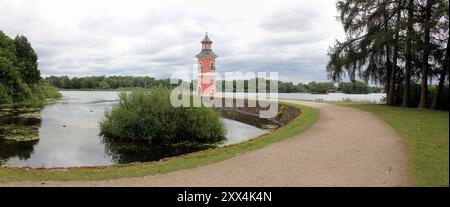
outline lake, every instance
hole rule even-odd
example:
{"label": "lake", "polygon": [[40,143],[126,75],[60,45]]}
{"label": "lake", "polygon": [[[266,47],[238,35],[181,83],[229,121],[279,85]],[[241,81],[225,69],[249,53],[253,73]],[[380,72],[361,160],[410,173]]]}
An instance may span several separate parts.
{"label": "lake", "polygon": [[[47,105],[42,109],[28,109],[24,112],[14,112],[4,109],[0,110],[0,166],[29,167],[64,167],[87,166],[99,166],[143,161],[152,161],[167,157],[175,156],[204,149],[195,147],[178,147],[174,148],[139,145],[107,142],[100,137],[98,124],[104,113],[115,102],[119,92],[111,91],[62,91],[63,98],[51,104]],[[382,93],[370,94],[343,94],[339,93],[319,94],[295,93],[278,93],[279,98],[305,100],[313,100],[320,98],[326,101],[342,101],[346,99],[357,101],[379,102],[386,95]],[[228,145],[238,143],[263,134],[269,131],[229,119],[222,119],[227,129],[226,139],[222,145]],[[19,142],[1,138],[4,136],[15,136],[15,140],[23,140]],[[242,97],[244,93],[237,93],[237,97]]]}
{"label": "lake", "polygon": [[[27,167],[64,167],[87,166],[99,166],[144,161],[151,161],[196,151],[203,149],[194,147],[178,147],[174,148],[139,145],[140,146],[106,142],[99,136],[100,130],[98,124],[104,113],[116,100],[119,92],[109,91],[62,91],[63,98],[51,104],[47,105],[42,109],[35,109],[31,114],[28,110],[27,113],[3,111],[3,117],[0,113],[0,166]],[[227,145],[241,142],[268,132],[268,131],[230,119],[223,119],[224,123],[227,128],[226,139],[222,145]],[[18,139],[30,140],[18,142],[1,138],[1,136],[11,136],[11,132]]]}

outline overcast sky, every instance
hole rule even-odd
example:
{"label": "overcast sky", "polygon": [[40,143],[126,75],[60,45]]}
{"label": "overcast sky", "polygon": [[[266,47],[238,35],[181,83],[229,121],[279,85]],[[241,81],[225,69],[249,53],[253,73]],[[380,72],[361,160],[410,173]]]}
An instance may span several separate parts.
{"label": "overcast sky", "polygon": [[218,72],[233,71],[278,72],[281,80],[297,82],[322,81],[326,80],[325,67],[328,59],[326,54],[329,46],[337,38],[341,40],[344,36],[341,25],[336,19],[335,0],[189,0],[161,0],[157,1],[143,0],[118,0],[0,0],[0,30],[12,37],[18,34],[26,35],[38,54],[41,73],[45,76],[54,75],[85,76],[92,75],[145,75],[160,78],[165,78],[175,71],[191,71],[196,55],[201,49],[200,42],[204,36],[207,24],[209,36],[213,41],[213,50],[219,57],[216,64]]}

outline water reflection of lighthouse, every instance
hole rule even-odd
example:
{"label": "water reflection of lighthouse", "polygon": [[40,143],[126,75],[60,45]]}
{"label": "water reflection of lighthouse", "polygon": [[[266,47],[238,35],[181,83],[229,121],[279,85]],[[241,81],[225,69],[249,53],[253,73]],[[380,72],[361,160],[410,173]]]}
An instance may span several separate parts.
{"label": "water reflection of lighthouse", "polygon": [[196,55],[198,62],[200,70],[197,87],[199,92],[202,96],[209,96],[213,95],[216,91],[215,74],[215,57],[219,57],[212,51],[211,46],[213,42],[208,38],[208,34],[207,32],[204,38],[201,42],[202,44],[202,49],[200,53]]}

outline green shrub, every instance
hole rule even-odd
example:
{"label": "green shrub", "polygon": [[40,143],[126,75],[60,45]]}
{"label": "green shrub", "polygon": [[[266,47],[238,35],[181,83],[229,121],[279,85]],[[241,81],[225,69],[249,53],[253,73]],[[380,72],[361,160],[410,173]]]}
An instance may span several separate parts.
{"label": "green shrub", "polygon": [[119,96],[118,103],[114,104],[111,110],[106,112],[103,119],[100,123],[101,134],[107,139],[118,140],[126,142],[130,141],[135,142],[144,142],[157,145],[167,145],[183,143],[213,143],[224,139],[225,129],[219,113],[210,108],[202,107],[195,108],[173,107],[170,102],[170,96],[171,90],[167,88],[155,88],[149,90],[139,89],[128,93],[123,91]]}
{"label": "green shrub", "polygon": [[13,90],[13,91],[12,95],[15,103],[28,102],[34,103],[39,101],[39,98],[34,95],[29,85],[25,83],[20,79],[18,79],[16,83],[12,86]]}
{"label": "green shrub", "polygon": [[51,99],[56,99],[62,97],[61,93],[58,91],[56,87],[52,86],[47,83],[41,82],[40,82],[36,84],[33,84],[31,88],[34,95],[35,94],[40,100]]}
{"label": "green shrub", "polygon": [[8,87],[0,83],[0,104],[10,104],[36,106],[40,106],[48,99],[56,99],[62,96],[56,88],[45,83],[40,82],[35,84],[29,85],[19,80],[18,82],[11,87]]}
{"label": "green shrub", "polygon": [[5,86],[1,83],[0,84],[0,104],[8,104],[13,102],[13,100],[10,94],[9,89],[9,88]]}

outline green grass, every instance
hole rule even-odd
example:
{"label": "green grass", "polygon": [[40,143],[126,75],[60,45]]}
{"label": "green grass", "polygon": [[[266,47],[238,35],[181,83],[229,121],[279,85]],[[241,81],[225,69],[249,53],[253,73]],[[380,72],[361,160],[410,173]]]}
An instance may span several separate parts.
{"label": "green grass", "polygon": [[334,103],[358,108],[372,113],[380,117],[399,133],[404,138],[408,152],[409,161],[409,165],[413,178],[412,182],[418,186],[449,186],[449,111],[439,111],[408,108],[395,107],[383,105],[368,104],[345,102],[334,102]]}
{"label": "green grass", "polygon": [[35,169],[13,168],[0,167],[0,182],[27,180],[41,181],[46,180],[91,180],[108,179],[135,176],[139,176],[176,170],[195,167],[212,163],[231,158],[237,154],[263,147],[270,143],[282,140],[297,134],[311,127],[317,120],[319,116],[318,110],[311,108],[294,104],[284,103],[300,108],[302,113],[288,124],[269,134],[263,135],[259,137],[242,143],[221,148],[212,149],[184,155],[160,161],[143,163],[135,163],[122,165],[99,167],[89,167],[62,169]]}

